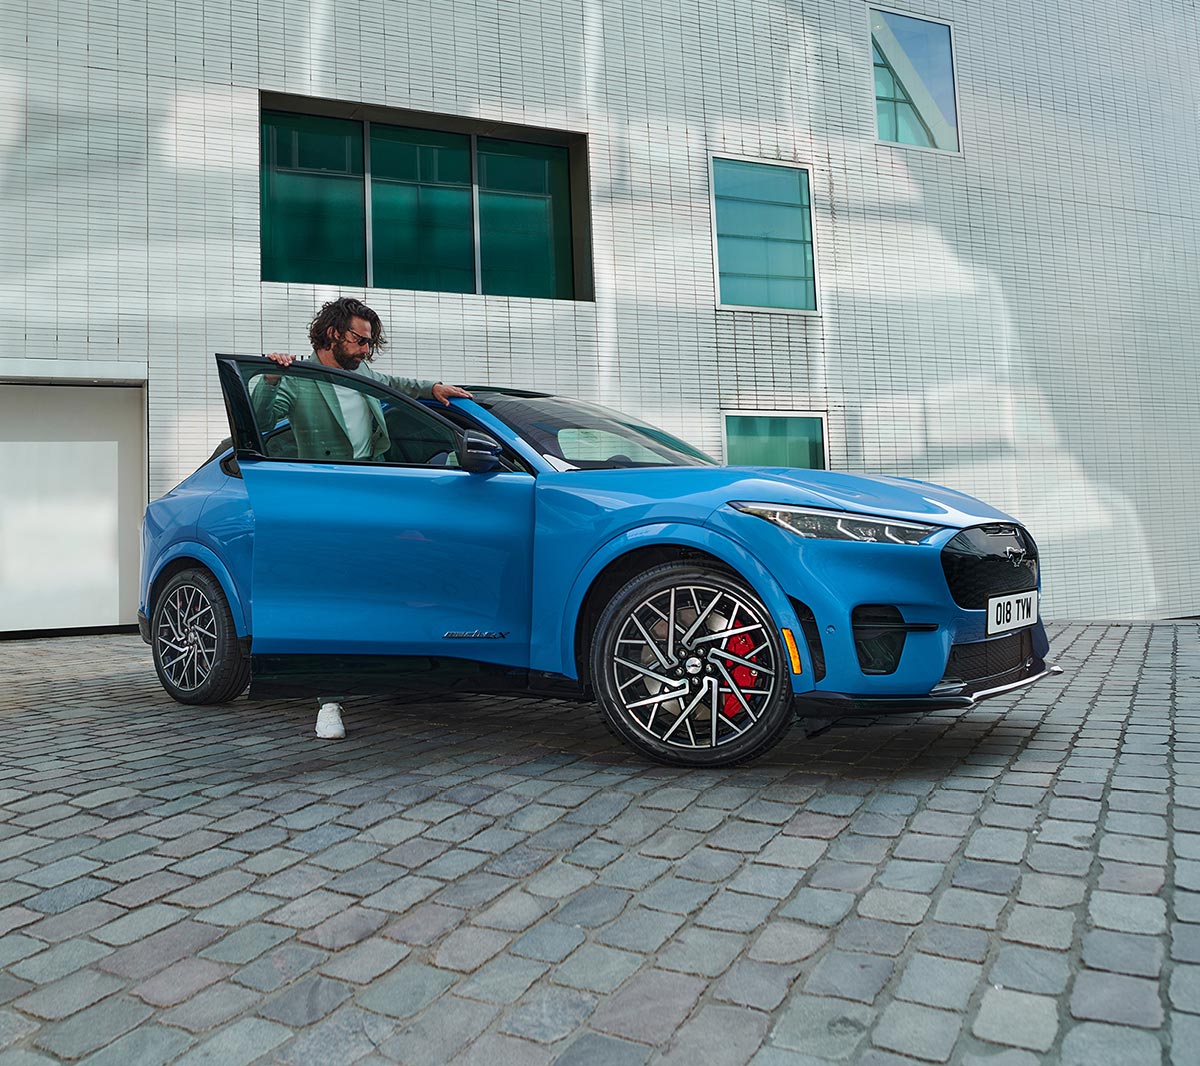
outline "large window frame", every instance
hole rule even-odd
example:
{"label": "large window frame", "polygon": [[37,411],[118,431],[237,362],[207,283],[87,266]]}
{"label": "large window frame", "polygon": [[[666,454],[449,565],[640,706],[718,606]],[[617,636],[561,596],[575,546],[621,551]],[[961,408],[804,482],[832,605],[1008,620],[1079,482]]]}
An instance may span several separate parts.
{"label": "large window frame", "polygon": [[[961,157],[964,153],[962,97],[960,93],[958,51],[953,23],[945,19],[912,10],[908,10],[877,3],[868,3],[865,7],[867,74],[867,85],[870,95],[870,111],[874,132],[874,140],[877,145],[896,149],[929,153],[945,157]],[[957,149],[918,145],[881,138],[878,119],[873,54],[874,49],[872,19],[873,12],[895,15],[947,27],[949,34],[951,73],[955,111],[955,129],[958,145]]]}
{"label": "large window frame", "polygon": [[[822,446],[824,470],[830,470],[830,451],[828,427],[828,415],[826,411],[804,410],[786,410],[782,409],[766,410],[738,408],[721,408],[722,459],[725,464],[729,465],[729,453],[728,420],[729,416],[740,417],[788,418],[805,418],[818,420],[821,426]],[[797,467],[796,469],[814,469]]]}
{"label": "large window frame", "polygon": [[[362,124],[363,137],[363,179],[365,258],[365,288],[376,288],[372,229],[371,124],[463,135],[470,141],[472,225],[474,249],[475,291],[428,289],[407,290],[390,287],[385,291],[419,291],[450,295],[498,296],[509,299],[549,299],[565,302],[589,302],[595,299],[591,230],[587,136],[582,133],[522,126],[512,124],[262,91],[259,102],[260,132],[264,113],[273,112],[347,120]],[[570,264],[573,292],[570,296],[519,296],[483,292],[483,257],[480,226],[479,140],[503,141],[565,148],[567,155],[570,234]],[[320,282],[277,281],[262,278],[266,284],[324,284]],[[259,202],[260,226],[265,205]]]}
{"label": "large window frame", "polygon": [[[715,306],[718,311],[744,311],[805,317],[818,317],[822,314],[820,276],[817,261],[817,239],[815,219],[814,166],[809,163],[791,160],[768,159],[725,152],[711,152],[707,157],[709,192],[710,222]],[[784,167],[805,172],[807,176],[809,228],[811,236],[814,297],[814,308],[792,308],[745,304],[733,304],[722,302],[715,166],[716,160]]]}

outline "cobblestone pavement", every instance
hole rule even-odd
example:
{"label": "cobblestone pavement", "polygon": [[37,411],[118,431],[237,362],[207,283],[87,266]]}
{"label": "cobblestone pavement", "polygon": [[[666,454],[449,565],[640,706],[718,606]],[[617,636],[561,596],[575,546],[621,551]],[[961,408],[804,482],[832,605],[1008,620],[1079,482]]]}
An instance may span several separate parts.
{"label": "cobblestone pavement", "polygon": [[609,738],[591,705],[456,697],[437,704],[351,703],[346,742],[316,742],[310,703],[282,702],[195,709],[172,704],[157,684],[147,650],[134,635],[0,644],[0,1065],[83,1059],[89,1063],[284,1063],[683,1064],[943,1063],[1196,1064],[1200,1036],[1200,631],[1196,624],[1055,625],[1051,639],[1065,675],[971,711],[841,723],[810,738],[800,729],[761,763],[717,773],[651,767]]}

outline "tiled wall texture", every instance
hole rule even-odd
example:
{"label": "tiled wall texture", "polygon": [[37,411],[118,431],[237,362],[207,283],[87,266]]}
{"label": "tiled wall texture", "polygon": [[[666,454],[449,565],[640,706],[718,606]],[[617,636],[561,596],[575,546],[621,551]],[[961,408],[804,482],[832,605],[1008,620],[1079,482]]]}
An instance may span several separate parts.
{"label": "tiled wall texture", "polygon": [[[1197,519],[1200,514],[1200,284],[1196,196],[1199,28],[1192,0],[1009,0],[917,0],[900,10],[953,23],[963,152],[953,155],[876,144],[867,7],[863,0],[257,0],[6,0],[0,46],[0,297],[10,358],[148,364],[150,492],[158,495],[200,462],[227,431],[211,353],[302,349],[311,311],[334,290],[259,281],[259,91],[279,91],[585,132],[589,141],[596,301],[576,302],[368,290],[394,340],[382,364],[432,377],[561,390],[635,412],[719,453],[722,409],[826,410],[833,467],[927,478],[982,496],[1025,520],[1044,550],[1045,613],[1063,619],[1200,614]],[[819,316],[715,310],[709,167],[711,152],[812,165]]]}

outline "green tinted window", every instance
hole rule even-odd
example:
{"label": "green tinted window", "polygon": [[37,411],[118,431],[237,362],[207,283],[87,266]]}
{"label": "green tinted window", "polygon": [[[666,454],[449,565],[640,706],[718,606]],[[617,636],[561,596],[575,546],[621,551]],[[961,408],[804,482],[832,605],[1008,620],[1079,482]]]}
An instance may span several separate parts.
{"label": "green tinted window", "polygon": [[489,294],[568,299],[574,297],[568,153],[563,147],[481,138],[478,142],[480,239],[483,292]]}
{"label": "green tinted window", "polygon": [[879,140],[957,152],[959,147],[950,28],[943,24],[890,12],[871,11],[872,46]]}
{"label": "green tinted window", "polygon": [[261,203],[262,279],[270,281],[355,285],[366,283],[362,123],[346,120],[268,112],[262,114]]}
{"label": "green tinted window", "polygon": [[725,418],[727,448],[726,463],[735,466],[769,466],[820,469],[825,468],[824,451],[823,421],[820,417],[804,416],[775,416],[728,414]]}
{"label": "green tinted window", "polygon": [[452,292],[475,292],[475,277],[470,148],[468,135],[371,125],[371,179],[374,286]]}
{"label": "green tinted window", "polygon": [[[370,123],[369,145],[364,146],[364,122],[266,111],[262,115],[261,211],[263,280],[567,299],[575,297],[569,154],[564,147]],[[366,198],[370,195],[370,235],[366,234]]]}
{"label": "green tinted window", "polygon": [[720,303],[728,305],[816,310],[816,301],[808,174],[801,168],[714,158],[713,165]]}

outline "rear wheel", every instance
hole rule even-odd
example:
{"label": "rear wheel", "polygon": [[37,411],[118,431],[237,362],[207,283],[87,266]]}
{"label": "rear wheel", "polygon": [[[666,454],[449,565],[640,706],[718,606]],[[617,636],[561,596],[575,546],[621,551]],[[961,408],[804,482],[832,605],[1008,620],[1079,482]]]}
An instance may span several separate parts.
{"label": "rear wheel", "polygon": [[151,620],[152,646],[156,670],[163,687],[173,699],[186,704],[218,704],[230,701],[243,691],[249,679],[250,660],[238,639],[228,603],[219,583],[209,571],[198,567],[181,571],[170,578],[157,597]]}
{"label": "rear wheel", "polygon": [[781,636],[760,598],[736,576],[713,567],[670,562],[635,577],[614,596],[598,621],[591,651],[591,681],[607,724],[617,736],[655,760],[676,765],[718,766],[747,761],[763,754],[784,736],[793,721],[792,692]]}

